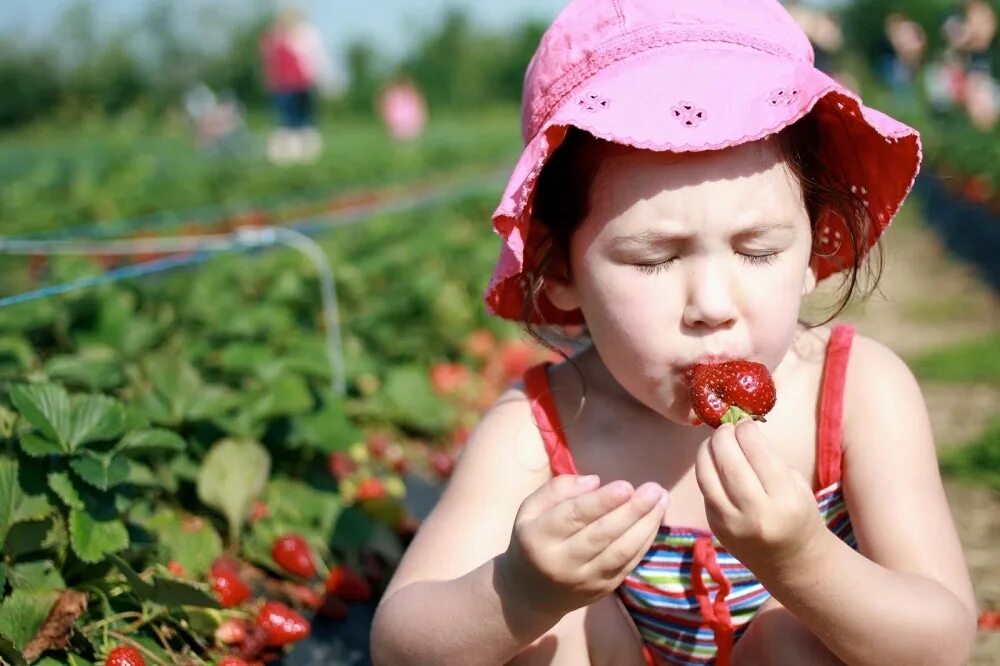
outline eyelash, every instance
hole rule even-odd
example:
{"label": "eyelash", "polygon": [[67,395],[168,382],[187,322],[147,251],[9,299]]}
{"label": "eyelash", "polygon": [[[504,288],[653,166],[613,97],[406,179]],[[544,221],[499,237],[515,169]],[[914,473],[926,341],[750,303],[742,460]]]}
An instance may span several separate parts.
{"label": "eyelash", "polygon": [[[773,253],[765,255],[750,255],[738,253],[744,260],[748,264],[754,266],[763,266],[772,264],[778,259],[778,253]],[[649,274],[656,274],[667,269],[672,264],[680,257],[675,257],[668,260],[654,264],[635,264],[634,266],[642,272]]]}

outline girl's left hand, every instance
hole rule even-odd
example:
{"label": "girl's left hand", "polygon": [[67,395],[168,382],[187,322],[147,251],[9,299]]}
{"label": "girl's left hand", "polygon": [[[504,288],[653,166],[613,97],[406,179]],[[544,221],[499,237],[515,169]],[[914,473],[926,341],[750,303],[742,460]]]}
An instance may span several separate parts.
{"label": "girl's left hand", "polygon": [[724,423],[698,451],[696,462],[696,477],[705,500],[706,514],[710,528],[725,548],[758,576],[806,561],[810,548],[819,542],[825,528],[810,486],[800,473],[787,465],[772,449],[766,436],[753,421],[744,421],[735,426]]}

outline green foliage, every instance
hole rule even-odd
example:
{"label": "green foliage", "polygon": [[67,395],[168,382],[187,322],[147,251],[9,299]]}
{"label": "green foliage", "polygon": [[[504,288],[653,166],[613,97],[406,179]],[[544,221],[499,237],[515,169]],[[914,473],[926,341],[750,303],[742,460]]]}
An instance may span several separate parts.
{"label": "green foliage", "polygon": [[951,447],[942,451],[939,457],[942,472],[953,477],[983,484],[1000,493],[1000,419],[994,419],[979,437],[966,445]]}
{"label": "green foliage", "polygon": [[979,382],[1000,384],[1000,335],[995,334],[982,338],[957,344],[928,352],[914,359],[911,364],[915,374],[924,379],[949,382]]}

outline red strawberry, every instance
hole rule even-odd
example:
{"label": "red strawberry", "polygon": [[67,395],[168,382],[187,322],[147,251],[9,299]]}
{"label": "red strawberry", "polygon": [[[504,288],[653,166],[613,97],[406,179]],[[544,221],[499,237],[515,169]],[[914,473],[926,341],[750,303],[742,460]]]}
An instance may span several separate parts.
{"label": "red strawberry", "polygon": [[247,626],[244,621],[236,618],[228,618],[221,623],[214,633],[214,636],[219,643],[230,645],[240,643],[244,641],[247,634]]}
{"label": "red strawberry", "polygon": [[431,381],[436,391],[443,395],[450,395],[455,393],[460,390],[465,383],[469,380],[470,374],[468,368],[460,364],[439,363],[433,366],[430,373]]}
{"label": "red strawberry", "polygon": [[355,496],[357,501],[374,500],[383,498],[386,494],[384,485],[380,479],[374,477],[370,477],[365,479],[358,484]]}
{"label": "red strawberry", "polygon": [[276,540],[272,548],[272,559],[283,569],[297,576],[304,578],[313,578],[316,574],[316,567],[311,549],[305,539],[300,535],[294,533],[283,536]]}
{"label": "red strawberry", "polygon": [[251,596],[252,592],[249,586],[243,581],[234,565],[221,558],[214,562],[210,571],[213,589],[221,604],[225,607],[230,607],[240,604]]}
{"label": "red strawberry", "polygon": [[167,565],[168,571],[174,575],[182,578],[186,577],[186,573],[181,564],[175,560],[171,560]]}
{"label": "red strawberry", "polygon": [[979,615],[977,624],[980,629],[989,630],[1000,630],[1000,610],[986,610]]}
{"label": "red strawberry", "polygon": [[252,663],[261,663],[259,662],[249,662],[235,655],[228,655],[219,660],[218,666],[251,666]]}
{"label": "red strawberry", "polygon": [[105,662],[105,666],[146,666],[145,660],[141,653],[135,648],[131,646],[120,646],[115,648],[109,653]]}
{"label": "red strawberry", "polygon": [[442,450],[432,450],[429,455],[429,463],[434,470],[441,479],[447,479],[453,471],[455,462],[453,457],[448,453]]}
{"label": "red strawberry", "polygon": [[366,601],[371,598],[372,590],[367,580],[344,565],[338,565],[331,569],[325,581],[325,588],[327,593],[345,601],[352,602]]}
{"label": "red strawberry", "polygon": [[252,503],[249,518],[249,522],[252,524],[261,520],[269,515],[269,509],[267,504],[260,500],[256,500]]}
{"label": "red strawberry", "polygon": [[271,647],[279,647],[302,640],[309,635],[311,628],[309,621],[287,606],[279,602],[269,601],[262,606],[256,618],[256,625],[264,629],[267,634],[267,645]]}
{"label": "red strawberry", "polygon": [[328,458],[328,465],[331,475],[336,479],[341,480],[350,476],[355,472],[357,468],[355,463],[351,459],[345,452],[332,452]]}
{"label": "red strawberry", "polygon": [[763,364],[744,360],[737,360],[719,364],[699,365],[689,368],[686,374],[690,382],[690,399],[695,413],[707,424],[716,429],[724,422],[735,423],[746,418],[764,421],[764,416],[773,408],[776,401],[776,390],[769,372]]}
{"label": "red strawberry", "polygon": [[323,596],[312,588],[305,585],[290,585],[284,589],[291,599],[296,603],[306,607],[314,611],[322,605],[323,601]]}

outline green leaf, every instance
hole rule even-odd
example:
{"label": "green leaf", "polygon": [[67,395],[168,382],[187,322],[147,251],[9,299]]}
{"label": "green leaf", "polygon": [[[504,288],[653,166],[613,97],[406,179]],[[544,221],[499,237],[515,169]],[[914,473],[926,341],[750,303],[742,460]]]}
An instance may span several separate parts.
{"label": "green leaf", "polygon": [[8,638],[18,651],[22,651],[35,635],[43,623],[56,600],[58,595],[52,592],[43,593],[16,590],[5,599],[0,607],[0,634]]}
{"label": "green leaf", "polygon": [[260,494],[266,483],[270,470],[270,457],[266,449],[256,441],[225,439],[215,444],[205,457],[197,478],[197,495],[204,504],[221,512],[229,523],[231,541],[236,542],[242,525],[248,513],[252,501]]}
{"label": "green leaf", "polygon": [[17,413],[7,408],[6,406],[0,405],[0,438],[7,439],[11,438],[15,432],[18,417]]}
{"label": "green leaf", "polygon": [[55,384],[22,384],[11,387],[11,400],[20,413],[29,423],[40,431],[46,439],[59,443],[63,451],[70,451],[68,444],[71,438],[72,428],[72,413],[69,395],[63,387]]}
{"label": "green leaf", "polygon": [[48,475],[48,480],[49,486],[53,491],[68,508],[80,509],[84,509],[84,503],[72,477],[68,472],[53,472]]}
{"label": "green leaf", "polygon": [[115,448],[116,452],[138,453],[140,454],[158,452],[180,452],[186,449],[186,442],[181,436],[171,430],[161,429],[148,429],[130,432],[123,438]]}
{"label": "green leaf", "polygon": [[20,435],[20,446],[23,452],[29,456],[41,458],[51,455],[64,455],[68,452],[57,442],[48,439],[34,432],[29,432]]}
{"label": "green leaf", "polygon": [[69,517],[70,542],[74,551],[84,563],[97,563],[109,555],[125,549],[129,544],[128,532],[124,523],[120,520],[115,507],[106,502],[102,504],[88,501],[85,509],[71,509]]}
{"label": "green leaf", "polygon": [[41,432],[42,438],[22,438],[22,446],[29,455],[45,455],[41,452],[73,452],[80,444],[117,437],[123,432],[126,416],[123,404],[119,401],[104,395],[86,395],[70,397],[63,387],[52,384],[16,385],[11,391],[12,401],[27,421]]}
{"label": "green leaf", "polygon": [[414,366],[406,366],[389,370],[383,389],[383,398],[390,418],[400,424],[428,434],[444,432],[452,421],[452,411],[447,404],[438,398],[430,383],[426,372],[421,368]]}
{"label": "green leaf", "polygon": [[85,450],[81,454],[70,461],[70,465],[81,478],[89,484],[101,490],[108,490],[113,487],[124,482],[128,479],[130,469],[127,459],[113,454],[100,454]]}
{"label": "green leaf", "polygon": [[181,516],[171,509],[162,508],[149,519],[148,528],[158,534],[161,543],[170,559],[177,561],[190,576],[199,577],[208,572],[213,562],[222,552],[222,542],[218,534],[208,521],[194,516]]}
{"label": "green leaf", "polygon": [[89,442],[116,438],[124,434],[127,416],[124,406],[120,401],[103,395],[82,395],[72,398],[72,423],[73,427],[69,450],[74,451],[81,444]]}
{"label": "green leaf", "polygon": [[12,640],[0,633],[0,659],[4,663],[10,664],[12,666],[28,666],[27,661],[21,653],[15,646]]}
{"label": "green leaf", "polygon": [[221,608],[220,604],[208,585],[194,582],[160,576],[153,576],[154,590],[149,600],[171,608],[179,606],[192,606],[208,608]]}
{"label": "green leaf", "polygon": [[307,413],[313,409],[313,398],[307,382],[300,375],[286,374],[271,382],[259,396],[251,408],[254,414],[263,419],[267,419],[279,416],[289,416]]}
{"label": "green leaf", "polygon": [[26,554],[33,553],[45,550],[50,544],[50,534],[55,524],[53,519],[49,518],[44,520],[21,522],[12,525],[7,533],[6,539],[3,545],[3,553],[9,557],[16,558]]}
{"label": "green leaf", "polygon": [[95,356],[93,352],[88,355],[68,355],[54,356],[45,363],[44,370],[51,379],[91,390],[108,390],[119,386],[123,383],[124,377],[120,360],[112,356],[107,358],[107,354]]}
{"label": "green leaf", "polygon": [[54,509],[44,493],[44,483],[38,470],[23,466],[18,460],[0,456],[0,544],[5,543],[9,530],[16,524],[27,521],[39,521],[47,517]]}
{"label": "green leaf", "polygon": [[9,578],[12,588],[27,591],[61,590],[67,587],[59,569],[51,560],[38,560],[12,565],[9,570]]}
{"label": "green leaf", "polygon": [[134,593],[142,600],[149,600],[154,592],[154,585],[142,579],[138,574],[124,559],[117,555],[111,554],[108,558],[119,570],[129,583]]}
{"label": "green leaf", "polygon": [[189,362],[165,355],[150,358],[145,365],[146,375],[152,387],[140,388],[137,398],[142,408],[154,423],[173,426],[189,421],[209,418],[222,413],[236,401],[232,392],[225,388],[205,385],[199,373]]}
{"label": "green leaf", "polygon": [[335,398],[328,401],[322,410],[315,413],[299,416],[294,419],[292,429],[288,439],[290,444],[299,445],[326,454],[338,451],[345,451],[353,444],[363,439],[361,434],[351,422],[344,408],[344,403]]}

